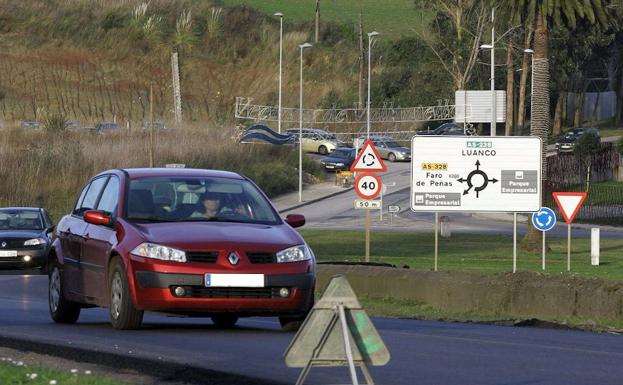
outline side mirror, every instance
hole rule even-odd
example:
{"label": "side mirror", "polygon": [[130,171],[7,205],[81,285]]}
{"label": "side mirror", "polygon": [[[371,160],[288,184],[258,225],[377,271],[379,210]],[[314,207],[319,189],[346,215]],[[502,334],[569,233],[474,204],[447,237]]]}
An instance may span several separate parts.
{"label": "side mirror", "polygon": [[84,219],[87,223],[97,225],[101,225],[108,226],[112,225],[112,218],[102,211],[94,210],[89,210],[84,212]]}
{"label": "side mirror", "polygon": [[291,227],[295,228],[303,226],[305,223],[305,218],[303,215],[297,214],[291,214],[287,216],[285,220]]}

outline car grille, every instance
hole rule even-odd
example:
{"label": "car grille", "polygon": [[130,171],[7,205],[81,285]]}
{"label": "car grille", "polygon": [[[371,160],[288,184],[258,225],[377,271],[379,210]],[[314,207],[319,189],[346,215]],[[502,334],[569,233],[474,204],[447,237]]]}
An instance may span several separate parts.
{"label": "car grille", "polygon": [[[0,250],[5,249],[9,250],[10,249],[16,249],[25,248],[24,243],[27,240],[31,238],[20,239],[14,238],[12,239],[0,239],[0,246],[5,241],[7,245],[4,247],[0,247]],[[28,246],[28,248],[35,248],[35,246]]]}
{"label": "car grille", "polygon": [[[282,298],[279,293],[281,287],[248,288],[234,287],[212,287],[190,286],[182,286],[185,290],[185,295],[181,296],[183,298],[244,298],[261,299]],[[170,289],[172,295],[178,297],[174,293],[174,289],[178,286],[172,286]]]}
{"label": "car grille", "polygon": [[186,252],[186,257],[188,262],[207,263],[216,263],[218,256],[219,252],[213,251],[196,252]]}
{"label": "car grille", "polygon": [[246,252],[246,254],[249,260],[252,264],[261,264],[276,263],[276,254],[274,253],[260,252]]}

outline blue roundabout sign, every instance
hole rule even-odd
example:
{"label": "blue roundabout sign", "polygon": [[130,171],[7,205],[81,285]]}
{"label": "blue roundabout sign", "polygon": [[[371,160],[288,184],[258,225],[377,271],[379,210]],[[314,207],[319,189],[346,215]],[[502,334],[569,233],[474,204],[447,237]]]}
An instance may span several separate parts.
{"label": "blue roundabout sign", "polygon": [[552,229],[556,223],[556,216],[552,209],[546,207],[542,207],[538,212],[533,213],[532,218],[532,223],[535,228],[541,231],[548,231]]}

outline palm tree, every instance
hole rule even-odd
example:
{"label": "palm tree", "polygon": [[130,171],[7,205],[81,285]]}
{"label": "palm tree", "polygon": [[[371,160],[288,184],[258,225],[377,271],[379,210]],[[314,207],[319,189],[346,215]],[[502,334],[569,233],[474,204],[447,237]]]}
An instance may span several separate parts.
{"label": "palm tree", "polygon": [[[517,8],[517,16],[526,24],[533,22],[530,18],[534,16],[534,53],[532,101],[530,132],[531,136],[539,136],[542,140],[542,167],[543,191],[547,193],[547,173],[546,148],[550,126],[549,63],[549,46],[550,32],[556,25],[574,30],[578,19],[586,19],[589,23],[604,27],[608,25],[608,13],[611,5],[615,0],[518,0]],[[529,225],[529,230],[522,242],[522,248],[529,250],[537,250],[541,234]],[[511,3],[517,3],[517,0],[511,0]]]}

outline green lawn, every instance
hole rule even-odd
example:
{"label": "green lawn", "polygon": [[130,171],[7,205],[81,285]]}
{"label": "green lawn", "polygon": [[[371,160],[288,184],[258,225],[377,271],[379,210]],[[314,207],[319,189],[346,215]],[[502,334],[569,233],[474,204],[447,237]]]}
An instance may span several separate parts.
{"label": "green lawn", "polygon": [[14,363],[8,363],[2,362],[0,365],[0,384],[25,385],[47,385],[51,384],[64,385],[121,385],[125,384],[116,380],[108,379],[92,374],[84,374],[84,370],[74,374],[68,371],[66,372],[49,369],[31,367],[19,366]]}
{"label": "green lawn", "polygon": [[[384,1],[368,0],[320,0],[320,7],[321,21],[330,21],[349,24],[357,23],[359,16],[360,9],[363,9],[364,21],[364,30],[369,31],[375,30],[392,37],[397,37],[402,34],[413,35],[413,28],[418,28],[429,16],[417,10],[413,0],[388,0]],[[284,15],[284,23],[293,20],[297,22],[310,22],[314,20],[316,0],[223,0],[224,5],[248,5],[271,15],[281,11]]]}
{"label": "green lawn", "polygon": [[[465,271],[489,274],[512,271],[512,236],[496,236],[457,234],[448,239],[440,239],[438,269],[442,271]],[[434,242],[432,233],[382,232],[371,232],[371,262],[384,262],[400,266],[408,265],[411,269],[429,270],[433,269]],[[301,233],[314,251],[319,261],[364,261],[364,235],[363,231],[301,230]],[[572,239],[572,274],[589,277],[597,277],[613,280],[623,280],[623,240],[602,240],[601,266],[590,266],[590,239]],[[566,238],[547,238],[552,251],[546,254],[546,274],[569,274],[566,270]],[[518,251],[518,270],[529,271],[541,271],[541,254],[531,254]]]}

